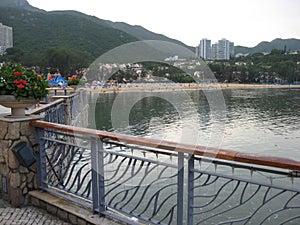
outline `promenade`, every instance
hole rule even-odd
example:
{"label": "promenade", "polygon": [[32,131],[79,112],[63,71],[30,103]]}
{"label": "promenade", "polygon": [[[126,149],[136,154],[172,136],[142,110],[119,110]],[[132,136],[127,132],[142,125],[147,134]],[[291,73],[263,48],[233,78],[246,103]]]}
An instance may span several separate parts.
{"label": "promenade", "polygon": [[1,199],[0,200],[0,225],[41,225],[39,224],[48,225],[69,225],[70,223],[65,222],[50,214],[44,210],[36,207],[30,206],[28,206],[20,208],[12,208],[8,203]]}

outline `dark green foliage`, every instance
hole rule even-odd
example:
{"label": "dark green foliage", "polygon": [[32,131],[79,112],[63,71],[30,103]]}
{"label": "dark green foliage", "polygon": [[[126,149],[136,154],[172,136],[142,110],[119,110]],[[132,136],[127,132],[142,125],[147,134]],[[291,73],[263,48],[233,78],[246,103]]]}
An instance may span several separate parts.
{"label": "dark green foliage", "polygon": [[[7,50],[7,55],[3,56],[0,60],[12,61],[19,62],[26,65],[38,65],[44,67],[55,67],[62,71],[69,72],[81,66],[87,66],[97,58],[106,52],[114,48],[127,43],[140,40],[161,40],[174,42],[185,46],[183,43],[149,31],[139,26],[133,26],[123,23],[114,23],[110,21],[104,20],[75,11],[55,11],[47,12],[30,6],[26,0],[0,0],[0,22],[8,26],[13,27],[14,37],[14,48]],[[55,54],[60,59],[54,59]]]}
{"label": "dark green foliage", "polygon": [[45,54],[47,62],[46,63],[49,67],[54,68],[59,68],[60,72],[63,74],[74,74],[77,69],[80,68],[87,67],[88,63],[87,58],[88,60],[88,55],[84,53],[80,53],[70,49],[62,48],[52,48],[47,50]]}
{"label": "dark green foliage", "polygon": [[216,77],[220,82],[224,82],[226,80],[230,82],[251,83],[257,82],[278,83],[288,83],[300,81],[300,54],[288,54],[283,50],[277,49],[273,49],[270,54],[265,55],[261,53],[250,54],[250,55],[243,57],[236,58],[229,61],[223,62],[215,62],[209,63],[209,67],[214,73]]}
{"label": "dark green foliage", "polygon": [[95,18],[87,16],[81,13],[59,12],[32,11],[19,8],[1,8],[0,21],[4,24],[13,27],[14,37],[14,49],[9,51],[7,57],[13,60],[19,61],[27,65],[38,65],[49,66],[47,63],[52,60],[47,58],[49,50],[58,49],[64,49],[69,54],[71,53],[84,62],[88,61],[91,62],[102,54],[111,49],[122,44],[137,40],[136,38],[129,35],[122,31],[111,28],[97,23]]}

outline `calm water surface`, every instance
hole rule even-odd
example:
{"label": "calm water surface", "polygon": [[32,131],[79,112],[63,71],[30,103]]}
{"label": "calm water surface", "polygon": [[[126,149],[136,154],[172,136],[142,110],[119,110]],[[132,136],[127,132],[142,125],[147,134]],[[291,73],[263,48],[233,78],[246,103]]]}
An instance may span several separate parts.
{"label": "calm water surface", "polygon": [[[300,89],[227,89],[216,94],[217,90],[195,91],[155,92],[150,94],[139,92],[122,93],[118,94],[112,93],[99,94],[95,108],[95,116],[96,129],[111,131],[127,134],[188,143],[259,154],[287,157],[300,160]],[[125,117],[128,121],[122,124]]]}

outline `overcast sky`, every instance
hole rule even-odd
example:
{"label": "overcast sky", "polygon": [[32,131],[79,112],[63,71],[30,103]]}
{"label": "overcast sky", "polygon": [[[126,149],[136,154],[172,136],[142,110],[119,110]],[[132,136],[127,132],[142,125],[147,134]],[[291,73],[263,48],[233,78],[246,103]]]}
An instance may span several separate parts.
{"label": "overcast sky", "polygon": [[300,0],[192,0],[153,0],[149,1],[133,0],[27,0],[30,4],[36,7],[47,11],[56,10],[75,10],[104,19],[116,22],[125,22],[132,25],[140,25],[153,32],[163,34],[169,37],[181,41],[190,46],[195,46],[199,44],[201,38],[206,38],[211,39],[213,43],[222,38],[232,41],[237,45],[252,47],[263,41],[271,41],[276,38],[295,38],[300,39]]}

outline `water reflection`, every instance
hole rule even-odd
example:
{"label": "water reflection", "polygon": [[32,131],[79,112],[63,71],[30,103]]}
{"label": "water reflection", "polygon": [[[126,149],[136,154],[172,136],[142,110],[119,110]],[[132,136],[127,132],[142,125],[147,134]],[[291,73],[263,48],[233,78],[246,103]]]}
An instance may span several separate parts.
{"label": "water reflection", "polygon": [[228,111],[227,113],[228,123],[227,136],[226,134],[227,141],[223,144],[227,147],[235,149],[240,149],[244,151],[248,151],[274,155],[281,156],[285,156],[287,154],[292,157],[296,156],[299,158],[299,151],[300,135],[299,131],[300,125],[300,103],[299,98],[300,90],[294,89],[260,89],[256,90],[228,90],[224,92]]}
{"label": "water reflection", "polygon": [[[141,98],[130,110],[129,121],[129,125],[119,130],[114,129],[111,122],[111,110],[117,95],[113,93],[108,93],[100,94],[98,98],[95,110],[96,128],[101,130],[116,131],[122,133],[170,140],[184,142],[194,141],[195,137],[190,139],[186,137],[195,135],[191,133],[186,134],[185,126],[191,126],[191,121],[197,121],[197,131],[193,131],[197,134],[197,144],[255,153],[289,157],[300,159],[300,89],[232,89],[223,91],[226,107],[226,116],[223,111],[218,109],[210,104],[208,100],[210,92],[196,91],[190,91],[186,92],[190,97],[190,101],[181,102],[179,109],[165,99],[153,96]],[[120,109],[127,104],[126,100],[134,97],[139,93],[124,93],[122,99]],[[174,96],[172,101],[176,101],[176,96],[173,92],[168,93]],[[221,131],[221,134],[216,134],[217,130]],[[181,115],[177,111],[184,111]],[[196,111],[192,110],[196,107]],[[212,89],[211,94],[214,94]]]}

